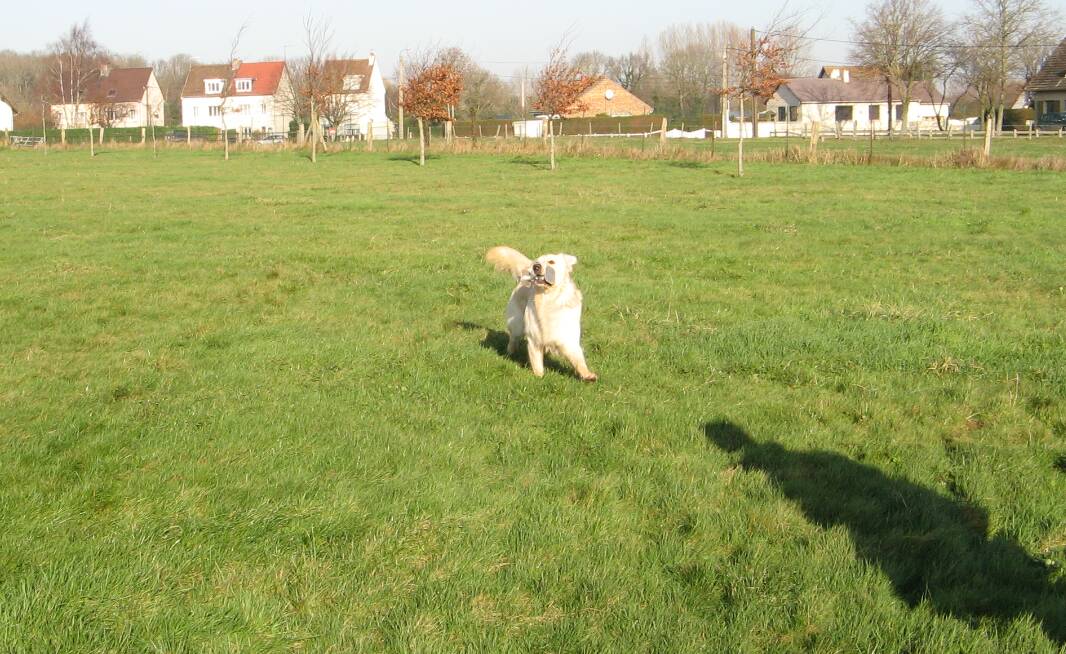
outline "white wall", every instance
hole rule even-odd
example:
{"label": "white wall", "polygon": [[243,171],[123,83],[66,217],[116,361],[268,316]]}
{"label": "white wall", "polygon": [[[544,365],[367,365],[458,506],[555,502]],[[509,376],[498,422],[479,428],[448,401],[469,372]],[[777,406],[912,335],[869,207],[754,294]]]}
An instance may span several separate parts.
{"label": "white wall", "polygon": [[[799,105],[797,120],[775,120],[778,130],[783,132],[788,122],[793,129],[809,128],[811,123],[819,122],[822,131],[835,131],[837,127],[836,110],[838,106],[851,106],[852,119],[843,121],[841,128],[846,132],[853,129],[868,130],[872,127],[876,130],[888,129],[887,119],[889,115],[887,102],[876,103],[864,102],[843,102],[841,103],[804,103]],[[910,129],[937,129],[937,115],[947,116],[949,108],[947,103],[940,105],[911,102],[907,118]],[[795,106],[795,100],[776,94],[766,105],[777,116],[779,107]],[[879,107],[879,118],[871,121],[869,117],[869,109],[872,105]],[[899,130],[904,128],[901,120],[894,120],[892,129]],[[899,108],[900,102],[893,105]]]}
{"label": "white wall", "polygon": [[378,65],[373,65],[367,93],[353,94],[349,97],[349,116],[340,127],[341,132],[355,131],[362,135],[367,133],[369,122],[373,121],[374,139],[386,139],[392,136],[393,127],[386,114],[385,86]]}
{"label": "white wall", "polygon": [[[225,101],[226,128],[247,132],[284,132],[288,130],[288,114],[283,103],[274,96],[231,96]],[[211,127],[222,129],[222,115],[211,115],[211,107],[220,107],[222,100],[218,97],[182,98],[182,127]]]}
{"label": "white wall", "polygon": [[2,100],[0,100],[0,131],[9,131],[13,129],[13,111],[12,107]]}

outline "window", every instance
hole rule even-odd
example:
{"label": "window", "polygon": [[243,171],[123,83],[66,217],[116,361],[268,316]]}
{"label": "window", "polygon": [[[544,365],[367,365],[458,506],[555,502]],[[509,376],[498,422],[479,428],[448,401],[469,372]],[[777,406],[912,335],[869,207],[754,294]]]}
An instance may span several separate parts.
{"label": "window", "polygon": [[1048,101],[1044,101],[1044,114],[1057,113],[1060,111],[1059,106],[1059,100],[1050,100]]}
{"label": "window", "polygon": [[345,75],[343,85],[343,89],[347,91],[357,91],[361,88],[364,75],[352,74],[354,75]]}
{"label": "window", "polygon": [[837,105],[835,108],[835,118],[836,122],[852,121],[853,117],[853,105]]}
{"label": "window", "polygon": [[236,79],[236,92],[251,92],[252,88],[252,79]]}
{"label": "window", "polygon": [[895,120],[902,120],[903,112],[903,105],[898,103],[895,107]]}
{"label": "window", "polygon": [[221,116],[222,112],[220,106],[211,106],[207,109],[209,109],[208,115],[214,117]]}
{"label": "window", "polygon": [[194,118],[199,116],[199,107],[194,106],[192,109],[192,115]]}
{"label": "window", "polygon": [[779,106],[777,109],[777,121],[786,121],[786,106]]}
{"label": "window", "polygon": [[868,108],[868,120],[872,122],[880,120],[880,106],[876,104],[871,104]]}
{"label": "window", "polygon": [[268,114],[269,112],[268,108],[268,104],[264,101],[261,105],[261,113],[264,114]]}
{"label": "window", "polygon": [[799,118],[799,106],[789,106],[789,120],[792,122],[797,122]]}
{"label": "window", "polygon": [[113,98],[117,96],[117,90],[115,89],[109,89],[107,93],[107,97],[109,98]]}
{"label": "window", "polygon": [[222,92],[222,79],[210,79],[204,81],[205,87],[205,94],[218,94]]}
{"label": "window", "polygon": [[242,104],[239,109],[240,112],[247,115],[251,113],[251,105],[246,104]]}

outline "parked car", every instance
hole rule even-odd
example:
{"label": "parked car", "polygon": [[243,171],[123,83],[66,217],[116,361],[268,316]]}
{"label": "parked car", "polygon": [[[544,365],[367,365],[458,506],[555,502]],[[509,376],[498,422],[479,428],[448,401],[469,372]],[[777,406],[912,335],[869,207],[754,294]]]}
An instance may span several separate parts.
{"label": "parked car", "polygon": [[1048,113],[1040,115],[1038,121],[1038,126],[1066,127],[1066,112],[1058,112],[1056,113]]}
{"label": "parked car", "polygon": [[286,134],[281,132],[275,132],[273,133],[267,133],[260,136],[257,140],[258,143],[265,144],[271,144],[286,143]]}

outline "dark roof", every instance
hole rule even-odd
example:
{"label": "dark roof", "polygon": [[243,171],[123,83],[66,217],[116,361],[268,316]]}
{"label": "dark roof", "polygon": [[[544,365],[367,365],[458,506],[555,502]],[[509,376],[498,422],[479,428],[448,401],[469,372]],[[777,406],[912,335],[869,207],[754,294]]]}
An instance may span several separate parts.
{"label": "dark roof", "polygon": [[[865,78],[852,78],[848,83],[837,79],[807,77],[784,80],[780,86],[786,87],[803,103],[826,103],[859,102],[879,103],[887,101],[887,88],[884,81]],[[912,89],[912,102],[929,103],[939,102],[939,95],[934,92],[925,84],[918,83]],[[899,100],[902,95],[901,89],[897,86],[893,90],[893,102]]]}
{"label": "dark roof", "polygon": [[1066,90],[1066,37],[1061,42],[1047,58],[1040,70],[1030,81],[1026,88],[1030,91],[1053,91]]}
{"label": "dark roof", "polygon": [[95,70],[87,79],[83,98],[85,103],[98,104],[140,102],[144,95],[146,87],[152,74],[152,68],[109,68],[106,75],[99,69]]}
{"label": "dark roof", "polygon": [[341,78],[350,75],[361,75],[360,86],[356,89],[345,89],[345,93],[368,93],[372,70],[372,66],[369,59],[346,59],[344,60],[329,60],[325,62],[324,69],[326,76],[336,76],[334,88],[342,88]]}
{"label": "dark roof", "polygon": [[[952,113],[959,115],[979,115],[982,109],[982,104],[977,90],[974,86],[969,86],[955,98],[952,104]],[[1005,86],[1004,103],[1009,108],[1016,104],[1019,99],[1025,92],[1025,82],[1021,80],[1009,80]]]}
{"label": "dark roof", "polygon": [[[262,96],[270,96],[276,94],[285,69],[285,63],[281,61],[268,62],[240,63],[238,70],[232,74],[233,79],[252,79],[252,91],[238,93],[231,88],[231,97]],[[230,76],[231,65],[227,64],[191,66],[180,97],[213,97],[218,94],[209,95],[205,91],[204,81],[210,79],[225,79]]]}

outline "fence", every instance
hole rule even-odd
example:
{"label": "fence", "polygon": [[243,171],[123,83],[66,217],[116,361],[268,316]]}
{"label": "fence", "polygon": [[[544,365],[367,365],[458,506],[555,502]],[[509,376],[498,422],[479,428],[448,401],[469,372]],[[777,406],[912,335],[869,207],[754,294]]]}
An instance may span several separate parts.
{"label": "fence", "polygon": [[[856,126],[846,127],[841,123],[827,128],[823,125],[819,131],[820,140],[837,139],[869,140],[892,137],[918,139],[954,139],[975,140],[984,138],[985,133],[983,129],[956,129],[950,126],[946,129],[930,128],[917,128],[906,130],[894,130],[890,133],[887,129],[860,129]],[[1010,128],[992,132],[992,136],[998,138],[1022,138],[1031,139],[1045,137],[1055,137],[1062,138],[1066,131],[1062,126],[1035,126],[1031,125],[1024,129]],[[810,123],[795,125],[778,123],[760,123],[760,136],[809,138],[811,134]]]}

